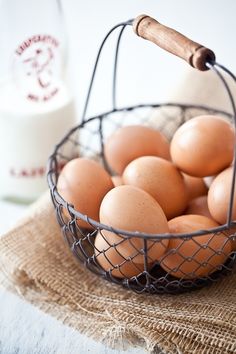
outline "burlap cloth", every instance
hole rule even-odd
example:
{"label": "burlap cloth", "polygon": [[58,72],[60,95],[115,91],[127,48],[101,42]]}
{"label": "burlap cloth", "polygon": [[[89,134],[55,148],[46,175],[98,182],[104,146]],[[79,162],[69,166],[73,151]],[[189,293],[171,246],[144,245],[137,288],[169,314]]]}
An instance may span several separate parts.
{"label": "burlap cloth", "polygon": [[98,340],[105,341],[107,345],[115,347],[125,342],[144,345],[150,352],[173,353],[207,353],[215,354],[236,353],[236,274],[227,277],[215,284],[201,290],[179,295],[139,295],[99,278],[79,264],[67,250],[57,223],[48,193],[31,207],[24,219],[19,223],[7,234],[0,239],[0,281],[3,286],[23,296],[26,300],[70,326]]}

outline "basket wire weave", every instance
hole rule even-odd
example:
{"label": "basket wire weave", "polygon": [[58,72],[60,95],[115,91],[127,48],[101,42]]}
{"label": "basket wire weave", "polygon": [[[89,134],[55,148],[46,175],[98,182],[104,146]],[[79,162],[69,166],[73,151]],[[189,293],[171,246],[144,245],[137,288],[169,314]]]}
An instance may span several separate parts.
{"label": "basket wire weave", "polygon": [[[145,104],[128,107],[117,108],[116,99],[116,83],[118,56],[120,44],[125,28],[133,24],[132,20],[121,23],[112,28],[105,37],[99,49],[87,95],[81,123],[69,131],[63,139],[58,143],[49,159],[47,177],[53,203],[56,211],[57,219],[60,225],[66,242],[76,258],[83,263],[88,269],[110,281],[124,286],[138,292],[161,293],[177,293],[199,288],[216,281],[221,277],[234,271],[236,262],[236,253],[225,254],[226,263],[217,266],[206,276],[198,277],[194,274],[187,274],[183,272],[182,276],[178,278],[172,275],[182,270],[181,266],[185,263],[193,261],[196,254],[206,248],[210,249],[209,257],[205,261],[205,266],[212,265],[210,260],[219,254],[224,254],[225,250],[225,244],[217,251],[211,248],[211,241],[223,232],[227,237],[227,244],[235,239],[236,222],[232,221],[233,201],[235,182],[235,165],[236,153],[234,153],[234,164],[227,223],[214,229],[206,230],[201,230],[186,234],[159,234],[155,235],[116,229],[108,225],[104,225],[84,215],[77,210],[61,196],[57,189],[57,184],[60,167],[79,155],[99,161],[110,173],[110,169],[104,157],[104,142],[108,136],[118,128],[125,125],[141,124],[152,127],[161,131],[170,138],[178,127],[186,121],[197,115],[204,114],[219,114],[236,122],[236,113],[235,104],[229,87],[221,71],[225,72],[236,82],[235,76],[223,66],[215,62],[210,61],[206,63],[207,67],[215,72],[221,81],[229,97],[232,107],[233,114],[202,105],[189,105],[172,103],[152,104]],[[117,29],[120,31],[118,36],[115,53],[113,80],[112,110],[93,117],[86,118],[87,110],[98,64],[103,47],[112,32]],[[150,257],[149,251],[156,244],[161,247],[164,239],[170,240],[177,237],[182,240],[178,247],[169,251],[180,256],[182,261],[178,269],[163,270],[161,266],[168,254],[164,254],[158,261]],[[196,253],[189,257],[184,256],[181,252],[181,247],[187,240],[192,240],[196,247]],[[93,245],[98,232],[103,237],[105,245],[104,250],[99,250]],[[131,245],[133,252],[128,258],[120,250],[123,244]],[[117,242],[111,243],[103,231],[109,231],[118,235]],[[109,256],[109,252],[115,252],[121,261],[117,264],[113,264]],[[104,271],[99,262],[99,256],[104,256],[109,267]],[[201,244],[197,239],[204,235],[210,235],[206,244]],[[87,222],[88,228],[81,228],[78,223],[79,219]],[[143,258],[143,264],[136,263],[134,258],[141,254]],[[134,276],[127,276],[126,267],[132,267]],[[142,246],[137,248],[133,241],[139,239]],[[195,271],[204,266],[204,264],[196,264]],[[158,122],[151,119],[153,115],[158,116]]]}

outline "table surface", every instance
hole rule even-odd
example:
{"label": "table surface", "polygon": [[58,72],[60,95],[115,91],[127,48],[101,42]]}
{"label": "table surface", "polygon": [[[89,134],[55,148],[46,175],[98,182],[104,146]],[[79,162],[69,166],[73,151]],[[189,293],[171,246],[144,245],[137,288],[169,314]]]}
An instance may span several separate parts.
{"label": "table surface", "polygon": [[[49,354],[53,353],[58,354],[95,353],[103,354],[134,353],[138,354],[147,352],[141,348],[129,348],[126,350],[113,350],[100,343],[98,343],[56,320],[56,319],[44,313],[21,298],[0,288],[0,353],[9,354],[17,353],[20,354]],[[27,207],[0,201],[0,235],[2,235],[12,227],[14,222],[23,215]]]}

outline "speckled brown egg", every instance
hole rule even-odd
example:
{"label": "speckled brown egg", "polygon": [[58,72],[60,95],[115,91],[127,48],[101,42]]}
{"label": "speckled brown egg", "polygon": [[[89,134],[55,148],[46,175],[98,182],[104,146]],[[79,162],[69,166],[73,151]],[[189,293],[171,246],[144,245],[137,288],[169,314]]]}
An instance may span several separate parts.
{"label": "speckled brown egg", "polygon": [[235,227],[233,228],[233,227],[224,231],[224,234],[228,236],[231,241],[232,246],[232,250],[235,251],[236,251],[236,229]]}
{"label": "speckled brown egg", "polygon": [[192,176],[199,177],[211,176],[217,174],[231,164],[233,158],[234,142],[234,128],[230,122],[220,117],[209,115],[202,115],[194,118],[186,122],[177,130],[172,139],[170,148],[172,160],[183,172]]}
{"label": "speckled brown egg", "polygon": [[189,201],[200,196],[206,195],[208,191],[208,189],[203,179],[201,178],[190,176],[186,174],[183,173],[184,179],[187,189],[188,193],[188,197]]}
{"label": "speckled brown egg", "polygon": [[187,189],[182,175],[173,163],[162,158],[150,156],[144,156],[146,157],[141,157],[131,162],[126,168],[122,176],[124,183],[135,186],[144,190],[152,196],[159,203],[168,219],[172,218],[183,213],[187,205],[188,198]]}
{"label": "speckled brown egg", "polygon": [[204,195],[193,199],[189,202],[188,206],[185,212],[185,214],[189,214],[202,215],[208,217],[212,219],[212,217],[208,208],[207,198],[208,197]]}
{"label": "speckled brown egg", "polygon": [[[211,214],[214,219],[221,224],[226,223],[231,191],[232,175],[233,171],[233,167],[229,167],[223,171],[217,176],[216,176],[211,185],[208,194],[208,206]],[[236,220],[236,192],[233,199],[233,207],[232,220]]]}
{"label": "speckled brown egg", "polygon": [[[129,231],[133,233],[138,232],[149,234],[163,234],[168,233],[168,227],[167,220],[162,209],[155,199],[151,197],[148,193],[136,187],[123,185],[112,189],[103,199],[100,209],[100,222],[114,228]],[[103,230],[103,234],[109,244],[116,246],[116,250],[126,259],[131,258],[134,263],[143,264],[144,262],[144,250],[147,246],[147,251],[146,253],[148,257],[147,261],[149,264],[158,259],[165,251],[168,244],[168,240],[155,241],[150,237],[148,236],[146,246],[143,238],[135,237],[126,237],[107,230]],[[101,256],[99,261],[102,267],[106,268],[107,261],[104,259],[104,264]],[[114,259],[114,264],[116,263]]]}
{"label": "speckled brown egg", "polygon": [[[111,276],[121,278],[132,278],[133,276],[137,276],[144,271],[144,262],[140,263],[135,263],[131,257],[129,258],[122,255],[119,250],[118,246],[115,247],[113,241],[113,237],[110,232],[107,234],[103,232],[97,234],[94,245],[95,249],[96,261],[104,270],[108,272]],[[148,263],[148,269],[150,266]],[[119,245],[120,240],[118,240]]]}
{"label": "speckled brown egg", "polygon": [[[92,219],[99,221],[99,209],[103,198],[108,191],[114,187],[110,175],[105,171],[103,167],[96,162],[85,158],[76,158],[67,163],[59,176],[57,185],[58,191],[65,201],[73,205],[76,210]],[[86,228],[92,228],[89,224],[81,220],[77,220],[79,226]],[[68,216],[67,210],[64,210],[64,214]]]}
{"label": "speckled brown egg", "polygon": [[208,176],[203,178],[204,182],[206,185],[208,189],[209,189],[213,181],[216,176]]}
{"label": "speckled brown egg", "polygon": [[111,177],[112,179],[112,181],[115,187],[119,186],[124,184],[121,176],[117,175]]}
{"label": "speckled brown egg", "polygon": [[[168,273],[177,278],[193,279],[196,278],[206,276],[221,268],[231,253],[232,247],[231,243],[228,237],[222,233],[218,234],[209,234],[201,236],[195,236],[190,239],[172,238],[169,242],[168,250],[161,261],[161,267]],[[206,230],[220,226],[214,221],[204,216],[196,215],[184,215],[174,218],[168,222],[170,232],[174,234],[183,233],[189,233],[200,230]]]}
{"label": "speckled brown egg", "polygon": [[160,132],[151,128],[145,126],[137,125],[131,126],[125,126],[118,129],[105,141],[104,151],[106,160],[113,171],[114,172],[121,175],[126,166],[133,160],[138,157],[147,155],[158,156],[166,159],[170,159],[169,147],[169,143],[165,136]]}

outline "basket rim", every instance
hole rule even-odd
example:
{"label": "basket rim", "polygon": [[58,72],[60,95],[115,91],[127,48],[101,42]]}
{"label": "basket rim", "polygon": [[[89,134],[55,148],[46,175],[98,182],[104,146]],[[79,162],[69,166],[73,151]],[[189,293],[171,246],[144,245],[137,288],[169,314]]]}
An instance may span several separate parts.
{"label": "basket rim", "polygon": [[[106,230],[115,233],[124,238],[130,238],[135,237],[150,240],[158,240],[178,238],[182,238],[191,239],[192,237],[203,236],[203,235],[220,233],[231,228],[236,228],[236,220],[229,223],[231,224],[224,224],[214,228],[198,230],[190,233],[184,233],[172,234],[174,233],[154,234],[146,233],[135,231],[129,231],[124,229],[114,228],[108,225],[99,222],[76,210],[72,204],[67,202],[60,194],[57,189],[57,180],[55,168],[57,164],[57,154],[58,150],[74,132],[83,127],[88,123],[96,119],[100,119],[113,113],[127,111],[131,111],[135,109],[151,107],[153,108],[170,107],[177,107],[183,109],[200,109],[213,112],[219,114],[223,114],[231,119],[234,114],[206,105],[190,104],[166,102],[167,103],[150,103],[127,106],[110,110],[100,114],[93,116],[78,124],[67,132],[65,136],[57,143],[48,159],[47,168],[47,180],[53,204],[55,208],[61,206],[67,209],[68,212],[71,217],[70,223],[74,222],[78,219],[81,219],[98,231],[101,230]],[[56,177],[56,184],[54,181],[54,177]]]}

